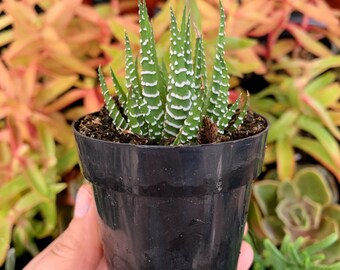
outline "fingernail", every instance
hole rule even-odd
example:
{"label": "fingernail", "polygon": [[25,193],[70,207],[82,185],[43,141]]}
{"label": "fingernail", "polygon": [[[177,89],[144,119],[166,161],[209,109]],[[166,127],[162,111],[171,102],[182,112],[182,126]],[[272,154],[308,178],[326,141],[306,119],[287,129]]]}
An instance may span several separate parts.
{"label": "fingernail", "polygon": [[91,197],[88,191],[83,187],[81,187],[78,192],[76,198],[75,208],[74,213],[74,217],[77,218],[81,218],[85,216],[89,209],[91,202]]}

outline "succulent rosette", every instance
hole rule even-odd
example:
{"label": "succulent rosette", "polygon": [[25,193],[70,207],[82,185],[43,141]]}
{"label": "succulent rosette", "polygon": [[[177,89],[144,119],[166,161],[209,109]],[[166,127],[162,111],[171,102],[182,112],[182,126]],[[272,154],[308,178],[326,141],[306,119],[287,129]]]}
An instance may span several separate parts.
{"label": "succulent rosette", "polygon": [[315,245],[329,237],[336,240],[333,243],[325,247],[322,251],[324,255],[323,263],[332,263],[340,259],[340,205],[336,203],[338,195],[332,192],[334,183],[333,177],[318,166],[301,168],[290,181],[265,180],[255,183],[254,188],[253,197],[250,208],[249,219],[250,228],[258,242],[265,238],[270,239],[275,245],[280,246],[285,236],[289,236],[293,240],[303,237],[305,247]]}

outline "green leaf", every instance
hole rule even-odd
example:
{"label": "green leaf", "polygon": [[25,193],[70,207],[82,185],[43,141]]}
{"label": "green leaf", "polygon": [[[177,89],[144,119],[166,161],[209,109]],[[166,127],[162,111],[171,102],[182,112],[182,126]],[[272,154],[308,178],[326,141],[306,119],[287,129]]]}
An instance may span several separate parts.
{"label": "green leaf", "polygon": [[[330,246],[323,249],[323,253],[325,256],[325,258],[323,262],[326,264],[337,262],[339,262],[340,258],[340,240],[338,237],[338,240]],[[339,235],[338,236],[339,238]]]}
{"label": "green leaf", "polygon": [[10,246],[11,236],[12,225],[8,220],[2,219],[0,219],[0,265],[3,265],[4,262],[8,251]]}
{"label": "green leaf", "polygon": [[43,226],[41,231],[39,231],[37,237],[42,238],[49,236],[55,229],[56,228],[57,220],[57,215],[56,202],[54,199],[53,201],[44,203],[41,203],[39,206],[44,222],[44,226]]}
{"label": "green leaf", "polygon": [[[127,102],[127,98],[125,93],[113,71],[111,67],[110,68],[110,73],[113,84],[115,88],[116,94],[120,103],[123,108],[124,110]],[[129,47],[130,49],[131,58],[132,58],[131,47]],[[126,68],[128,65],[129,64],[126,64]],[[128,86],[127,89],[129,89]]]}
{"label": "green leaf", "polygon": [[279,186],[278,188],[277,195],[279,200],[281,200],[287,198],[291,200],[298,200],[296,199],[300,198],[300,192],[296,185],[291,181],[282,181]]}
{"label": "green leaf", "polygon": [[[327,108],[332,107],[337,105],[340,98],[340,84],[338,83],[332,83],[334,84],[330,84],[317,92],[312,94],[312,97],[320,103],[323,107]],[[333,112],[331,111],[330,111],[331,113]]]}
{"label": "green leaf", "polygon": [[192,106],[191,95],[192,93],[189,88],[190,81],[188,79],[188,74],[192,72],[187,69],[187,61],[192,61],[192,59],[185,59],[184,44],[187,41],[188,35],[184,41],[180,36],[182,34],[178,31],[176,19],[172,10],[171,12],[171,23],[170,28],[172,41],[170,51],[170,69],[167,100],[164,127],[164,137],[167,138],[177,136],[184,123]]}
{"label": "green leaf", "polygon": [[289,263],[286,258],[275,246],[269,239],[265,239],[264,242],[265,248],[273,255],[267,256],[273,259],[275,258],[275,261],[270,263],[272,265],[277,265],[277,269],[285,269],[284,265]]}
{"label": "green leaf", "polygon": [[307,252],[310,256],[319,252],[322,252],[325,248],[329,247],[338,240],[338,234],[336,233],[332,233],[323,239],[315,243],[304,248],[304,252]]}
{"label": "green leaf", "polygon": [[319,203],[323,206],[329,205],[332,200],[332,193],[328,184],[326,180],[320,171],[315,168],[310,167],[304,168],[299,170],[294,177],[294,182],[298,185],[300,192],[301,196],[306,196],[314,201]]}
{"label": "green leaf", "polygon": [[[113,120],[113,122],[118,129],[122,129],[124,130],[128,128],[128,124],[124,118],[121,114],[119,109],[115,101],[110,94],[105,81],[102,71],[101,67],[99,67],[98,72],[99,79],[106,106],[109,112],[110,116]],[[113,73],[114,78],[116,78],[114,74]]]}
{"label": "green leaf", "polygon": [[[108,25],[114,37],[119,40],[120,44],[124,42],[124,32],[125,34],[127,30],[123,20],[117,16],[118,17],[112,17],[112,18],[108,20]],[[129,31],[128,33],[131,38],[131,42],[134,44],[138,44],[139,43],[139,39],[137,34],[132,31]]]}
{"label": "green leaf", "polygon": [[323,89],[323,88],[332,83],[336,80],[336,74],[333,72],[328,72],[326,73],[321,75],[309,83],[304,89],[304,90],[307,94],[312,95]]}
{"label": "green leaf", "polygon": [[[5,266],[5,270],[15,270],[16,254],[16,253],[14,248],[10,248],[7,254],[7,256]],[[1,266],[1,261],[0,264]]]}
{"label": "green leaf", "polygon": [[255,39],[248,38],[242,37],[225,37],[226,46],[226,50],[230,51],[233,50],[238,50],[247,48],[255,46],[257,44],[257,40]]}
{"label": "green leaf", "polygon": [[13,208],[13,214],[15,218],[15,219],[19,218],[25,213],[29,211],[37,206],[42,203],[48,201],[48,199],[39,193],[35,191],[30,191],[32,192],[27,193],[20,198],[15,204]]}
{"label": "green leaf", "polygon": [[[137,63],[134,62],[128,36],[126,34],[125,38],[126,58],[126,87],[128,90],[127,112],[128,120],[129,125],[133,133],[145,136],[148,135],[147,128],[147,124],[145,121],[142,111],[143,111],[142,106],[146,104],[142,97],[142,93],[137,67]],[[126,104],[126,98],[125,101]]]}
{"label": "green leaf", "polygon": [[159,91],[165,89],[159,89],[158,85],[159,83],[159,75],[157,74],[158,68],[158,63],[153,32],[149,19],[145,3],[140,2],[139,5],[140,29],[141,57],[142,75],[141,83],[143,88],[143,96],[146,102],[147,111],[144,114],[145,119],[149,127],[149,135],[150,139],[160,140],[162,134],[164,113],[164,105],[161,97],[163,94]]}
{"label": "green leaf", "polygon": [[64,173],[69,171],[76,165],[78,161],[78,158],[77,149],[74,147],[70,149],[67,149],[61,153],[59,153],[56,166],[57,173],[58,175],[62,175]]}
{"label": "green leaf", "polygon": [[291,138],[287,136],[283,136],[283,137],[278,138],[276,144],[276,151],[277,167],[278,175],[280,180],[291,180],[295,172],[296,166],[295,156],[295,152],[292,145]]}
{"label": "green leaf", "polygon": [[[229,109],[225,111],[224,115],[218,120],[217,124],[219,128],[219,132],[220,134],[224,134],[224,130],[227,126],[229,122],[232,118],[238,108],[241,99],[241,95],[240,95],[235,102],[231,105]],[[234,125],[230,128],[232,129],[236,129],[237,127],[237,123],[235,124],[234,122]]]}
{"label": "green leaf", "polygon": [[[222,122],[221,119],[225,119],[227,112],[228,114],[229,94],[229,88],[230,86],[229,81],[230,77],[229,77],[227,68],[223,55],[219,55],[220,61],[220,67],[221,69],[219,85],[219,93],[216,100],[216,104],[214,104],[213,113],[214,116],[216,116],[216,122],[219,128],[219,132],[222,134],[224,133],[224,129],[227,125],[223,126],[221,122]],[[237,128],[238,123],[237,118],[234,124],[236,125],[233,125]],[[235,111],[231,113],[234,115]],[[225,120],[224,122],[230,122]],[[220,125],[218,124],[220,121]],[[241,114],[240,112],[239,117]],[[214,86],[214,81],[213,84]],[[217,83],[216,86],[217,88]]]}
{"label": "green leaf", "polygon": [[221,61],[224,56],[225,36],[225,18],[224,9],[220,1],[220,22],[218,34],[217,44],[215,57],[213,70],[212,77],[212,81],[211,88],[206,92],[206,96],[205,100],[207,101],[206,108],[207,114],[216,124],[220,116],[214,111],[214,109],[218,101],[219,95],[225,96],[226,91],[228,91],[229,87],[228,85],[224,85],[222,81],[223,74]]}
{"label": "green leaf", "polygon": [[255,198],[262,212],[265,216],[274,215],[275,213],[275,209],[277,202],[277,190],[279,185],[279,181],[269,180],[264,180],[259,182],[258,182],[254,185],[253,192]]}
{"label": "green leaf", "polygon": [[321,74],[327,70],[332,68],[336,68],[340,67],[340,55],[333,55],[328,57],[316,58],[317,59],[311,61],[310,63],[310,67],[311,69],[309,75],[312,79],[313,78]]}
{"label": "green leaf", "polygon": [[27,167],[24,174],[25,178],[35,191],[40,194],[44,196],[49,197],[50,193],[50,190],[46,180],[41,170],[40,171],[36,164],[32,163],[28,165],[27,166]]}
{"label": "green leaf", "polygon": [[4,205],[9,202],[16,197],[20,196],[22,192],[28,188],[28,184],[25,180],[24,176],[23,175],[19,175],[2,185],[0,189],[0,205]]}
{"label": "green leaf", "polygon": [[326,109],[315,99],[305,94],[306,95],[302,95],[302,99],[314,112],[320,119],[324,124],[337,139],[340,140],[340,131],[332,120]]}
{"label": "green leaf", "polygon": [[315,239],[313,240],[316,241],[324,239],[330,235],[334,233],[336,233],[339,237],[338,232],[338,227],[336,221],[328,217],[323,217],[320,224],[318,228],[318,230],[311,231],[310,234],[311,239]]}
{"label": "green leaf", "polygon": [[271,129],[270,127],[267,140],[267,144],[273,142],[279,138],[280,137],[284,136],[285,132],[286,132],[292,129],[291,128],[295,123],[299,116],[299,112],[295,110],[291,109],[292,110],[288,110],[283,114],[280,117],[277,121],[271,124]]}
{"label": "green leaf", "polygon": [[204,91],[206,90],[207,86],[207,71],[206,66],[204,49],[203,45],[203,41],[201,36],[200,36],[196,38],[195,52],[194,65],[194,74],[195,78],[194,83],[195,84],[194,88],[197,92],[193,96],[198,97],[204,98]]}
{"label": "green leaf", "polygon": [[324,209],[323,213],[324,215],[329,217],[336,221],[337,221],[340,230],[340,205],[338,204],[332,204]]}
{"label": "green leaf", "polygon": [[298,136],[294,137],[292,142],[294,147],[296,147],[302,150],[311,156],[322,164],[327,168],[340,180],[340,173],[338,168],[333,161],[322,145],[317,141],[313,139],[301,137],[302,136]]}
{"label": "green leaf", "polygon": [[263,228],[266,233],[266,236],[270,238],[273,243],[280,243],[284,237],[285,234],[284,229],[284,225],[282,221],[276,216],[265,216],[262,220]]}
{"label": "green leaf", "polygon": [[188,116],[185,120],[183,125],[178,134],[173,144],[174,145],[183,144],[191,142],[195,142],[200,127],[201,119],[201,112],[203,103],[203,99],[199,99],[199,101],[194,103],[194,104],[189,112]]}
{"label": "green leaf", "polygon": [[232,127],[232,129],[237,129],[243,122],[244,118],[248,111],[250,99],[249,96],[249,92],[247,92],[247,95],[245,103],[243,107],[240,111],[240,112],[235,121]]}
{"label": "green leaf", "polygon": [[38,129],[39,137],[42,143],[43,149],[45,155],[45,159],[49,161],[48,165],[53,166],[57,162],[56,157],[56,147],[53,135],[49,132],[49,130],[46,125],[42,124],[38,124]]}
{"label": "green leaf", "polygon": [[328,153],[336,165],[340,168],[340,149],[339,144],[323,125],[307,116],[301,116],[298,120],[298,126],[303,130],[309,133],[315,137],[320,143]]}

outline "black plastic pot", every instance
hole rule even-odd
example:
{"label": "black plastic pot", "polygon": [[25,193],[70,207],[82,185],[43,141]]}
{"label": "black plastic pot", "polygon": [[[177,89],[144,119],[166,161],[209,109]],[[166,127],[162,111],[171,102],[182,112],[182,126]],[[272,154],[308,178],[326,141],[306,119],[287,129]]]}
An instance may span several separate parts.
{"label": "black plastic pot", "polygon": [[102,220],[101,231],[105,255],[110,269],[129,270],[139,270],[143,269],[166,270],[171,269],[182,270],[197,269],[232,270],[236,268],[250,196],[252,180],[258,176],[261,170],[268,128],[254,136],[235,141],[216,144],[172,147],[168,146],[141,146],[103,141],[81,135],[77,130],[79,120],[73,124],[83,174],[93,185],[98,212]]}

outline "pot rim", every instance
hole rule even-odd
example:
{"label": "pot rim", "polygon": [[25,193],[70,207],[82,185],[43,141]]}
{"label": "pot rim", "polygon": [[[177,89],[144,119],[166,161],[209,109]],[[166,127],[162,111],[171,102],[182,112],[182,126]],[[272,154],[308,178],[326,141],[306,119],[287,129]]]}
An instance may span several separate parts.
{"label": "pot rim", "polygon": [[111,145],[120,145],[118,146],[126,145],[130,147],[142,148],[143,149],[147,148],[158,149],[163,149],[196,148],[202,148],[221,145],[231,144],[253,139],[253,138],[260,137],[264,134],[269,130],[270,124],[269,122],[264,116],[254,112],[252,112],[256,115],[260,116],[264,119],[266,123],[266,127],[260,132],[254,135],[239,139],[223,142],[216,143],[202,144],[194,144],[190,145],[188,144],[172,146],[174,145],[141,145],[126,143],[122,143],[104,140],[99,139],[90,137],[85,135],[81,133],[77,130],[76,125],[79,121],[88,115],[92,115],[98,113],[98,111],[95,112],[91,113],[90,113],[83,116],[72,122],[72,129],[75,135],[81,137],[82,137],[88,140],[91,140]]}

